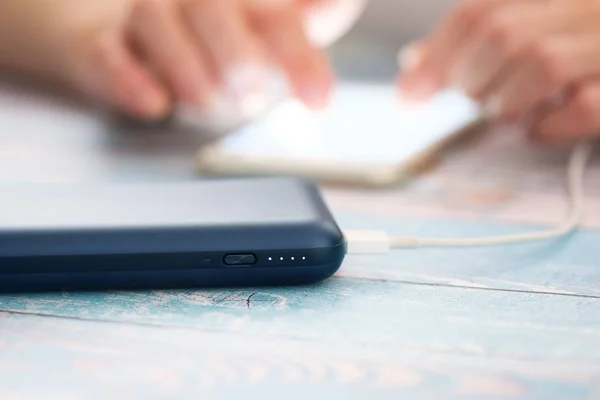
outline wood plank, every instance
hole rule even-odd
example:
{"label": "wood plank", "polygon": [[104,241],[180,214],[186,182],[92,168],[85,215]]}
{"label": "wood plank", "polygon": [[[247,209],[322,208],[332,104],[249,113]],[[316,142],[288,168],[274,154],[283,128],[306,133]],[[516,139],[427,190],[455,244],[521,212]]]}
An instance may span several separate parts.
{"label": "wood plank", "polygon": [[[209,397],[217,399],[234,398],[254,399],[277,398],[296,399],[342,397],[346,399],[454,398],[559,399],[594,399],[599,395],[600,369],[597,362],[589,363],[579,360],[534,360],[527,357],[459,354],[450,352],[354,343],[342,337],[332,340],[285,338],[242,331],[234,335],[194,329],[180,329],[3,314],[0,318],[0,397],[5,400],[40,398],[51,399],[101,399],[112,398],[177,399]],[[546,333],[542,330],[537,332],[540,338]]]}
{"label": "wood plank", "polygon": [[171,327],[190,327],[209,331],[269,337],[344,343],[349,346],[377,347],[399,356],[407,351],[418,349],[434,352],[486,357],[523,358],[547,362],[600,362],[600,299],[571,296],[483,290],[356,279],[335,278],[318,285],[294,288],[269,288],[242,290],[173,291],[65,294],[45,294],[26,296],[3,296],[0,300],[1,310]]}

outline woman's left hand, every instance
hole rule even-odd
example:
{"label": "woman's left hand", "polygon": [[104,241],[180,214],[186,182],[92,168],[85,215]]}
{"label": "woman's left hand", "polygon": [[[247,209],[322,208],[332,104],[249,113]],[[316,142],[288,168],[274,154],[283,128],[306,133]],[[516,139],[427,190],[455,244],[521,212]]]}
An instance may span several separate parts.
{"label": "woman's left hand", "polygon": [[[500,119],[514,119],[534,115],[536,120],[532,133],[534,138],[548,142],[565,143],[600,134],[600,0],[468,0],[462,2],[420,47],[418,57],[399,79],[399,86],[403,96],[417,100],[425,100],[444,87],[457,87],[481,103],[489,115]],[[565,96],[559,104],[553,103],[557,96]]]}

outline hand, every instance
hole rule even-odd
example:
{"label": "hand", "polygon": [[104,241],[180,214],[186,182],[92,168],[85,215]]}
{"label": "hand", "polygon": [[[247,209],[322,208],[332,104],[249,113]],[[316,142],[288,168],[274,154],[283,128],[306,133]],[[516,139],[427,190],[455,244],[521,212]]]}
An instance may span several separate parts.
{"label": "hand", "polygon": [[303,23],[316,8],[331,0],[67,0],[38,3],[38,0],[6,0],[6,5],[1,6],[11,12],[4,18],[0,17],[0,34],[3,21],[12,26],[7,29],[8,36],[27,39],[0,42],[0,50],[18,60],[8,58],[7,63],[26,69],[35,64],[52,77],[65,82],[95,99],[99,99],[135,117],[146,119],[162,118],[178,103],[208,111],[222,97],[244,109],[250,107],[263,96],[262,87],[271,69],[279,69],[287,77],[294,95],[313,108],[327,104],[333,74],[324,53],[310,41]]}
{"label": "hand", "polygon": [[[303,26],[303,14],[313,1],[281,0],[134,0],[124,34],[136,51],[135,55],[126,47],[118,34],[107,38],[101,53],[108,69],[120,60],[119,67],[129,75],[114,83],[114,92],[123,92],[126,81],[137,81],[140,87],[140,96],[134,102],[145,96],[148,103],[167,104],[168,95],[184,103],[208,110],[219,97],[234,100],[242,112],[261,102],[271,66],[280,67],[288,77],[295,95],[312,108],[321,107],[327,102],[332,76],[329,65],[323,53],[309,41]],[[124,102],[124,106],[135,111],[137,105]],[[136,55],[149,65],[152,72],[136,59]]]}
{"label": "hand", "polygon": [[[412,55],[411,65],[398,82],[403,95],[416,100],[426,99],[443,87],[458,87],[481,103],[488,114],[499,119],[515,119],[531,116],[536,120],[531,134],[537,139],[558,143],[569,142],[598,134],[600,130],[600,0],[473,0],[463,2],[419,47],[418,52]],[[558,96],[563,98],[559,104],[555,102]]]}

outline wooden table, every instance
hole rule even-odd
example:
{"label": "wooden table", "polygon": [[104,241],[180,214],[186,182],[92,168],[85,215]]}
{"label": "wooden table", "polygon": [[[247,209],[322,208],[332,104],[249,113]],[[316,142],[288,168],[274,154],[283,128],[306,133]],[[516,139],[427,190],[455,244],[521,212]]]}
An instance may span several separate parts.
{"label": "wooden table", "polygon": [[[296,288],[45,294],[0,296],[0,399],[155,399],[244,398],[443,399],[464,398],[600,399],[600,232],[600,167],[596,161],[588,177],[586,229],[559,241],[496,248],[398,251],[387,257],[349,257],[337,275],[321,284]],[[323,188],[343,229],[384,228],[395,234],[478,236],[537,229],[560,219],[565,209],[563,171],[567,152],[533,149],[512,132],[496,132],[469,142],[407,188],[372,192],[345,189]],[[1,90],[0,106],[0,190],[10,190],[10,183],[36,181],[175,180],[198,179],[193,168],[193,154],[202,140],[196,132],[163,128],[146,131],[118,125],[94,112],[7,86]]]}

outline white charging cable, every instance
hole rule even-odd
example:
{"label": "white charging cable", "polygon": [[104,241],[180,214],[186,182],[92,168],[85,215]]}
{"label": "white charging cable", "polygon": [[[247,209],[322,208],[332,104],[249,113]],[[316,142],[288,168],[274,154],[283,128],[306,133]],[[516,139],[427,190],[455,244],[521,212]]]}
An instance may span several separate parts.
{"label": "white charging cable", "polygon": [[588,142],[584,142],[577,145],[573,150],[567,168],[567,180],[570,203],[569,211],[563,222],[554,228],[549,230],[520,234],[502,236],[474,238],[431,238],[409,237],[396,237],[390,236],[384,231],[348,231],[344,232],[347,244],[347,254],[384,254],[393,249],[427,247],[473,247],[501,245],[543,240],[555,238],[568,234],[579,226],[583,215],[584,201],[584,177],[587,163],[594,147]]}

